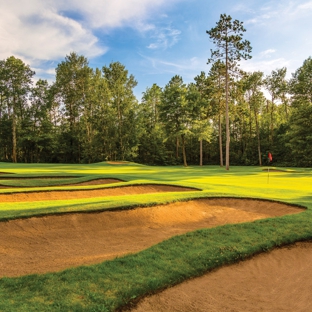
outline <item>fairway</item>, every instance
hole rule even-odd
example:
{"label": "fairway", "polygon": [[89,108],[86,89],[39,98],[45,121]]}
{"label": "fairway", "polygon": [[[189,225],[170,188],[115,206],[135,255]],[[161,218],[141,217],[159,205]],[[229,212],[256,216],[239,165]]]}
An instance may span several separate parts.
{"label": "fairway", "polygon": [[[309,194],[312,177],[310,170],[283,168],[271,171],[270,175],[260,167],[233,167],[229,173],[215,166],[193,167],[152,167],[131,163],[103,163],[87,165],[1,164],[0,188],[0,231],[6,239],[0,240],[0,311],[47,311],[54,307],[63,311],[93,311],[113,311],[122,307],[130,308],[130,303],[149,294],[158,292],[162,289],[182,283],[179,287],[185,287],[183,281],[199,276],[224,265],[237,262],[274,248],[299,241],[312,239],[311,214],[312,202]],[[168,299],[151,298],[137,306],[138,311],[162,311],[158,303]],[[175,291],[179,298],[181,292],[200,294],[197,287],[205,289],[195,278],[195,291],[190,288]],[[164,305],[163,310],[174,311],[175,297],[170,294],[174,306]],[[19,285],[23,285],[20,291],[10,291]],[[225,300],[216,300],[225,304]],[[202,309],[207,309],[203,302]]]}

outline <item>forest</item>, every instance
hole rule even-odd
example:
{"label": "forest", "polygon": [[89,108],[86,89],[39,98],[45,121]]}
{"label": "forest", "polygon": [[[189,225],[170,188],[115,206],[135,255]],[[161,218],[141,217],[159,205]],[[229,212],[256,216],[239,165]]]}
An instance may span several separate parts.
{"label": "forest", "polygon": [[[174,75],[163,88],[155,84],[147,88],[140,99],[136,98],[133,91],[138,82],[120,62],[113,62],[100,68],[91,68],[86,57],[73,52],[56,66],[55,82],[50,84],[45,80],[35,78],[35,72],[20,59],[12,56],[0,61],[0,162],[89,163],[111,160],[123,160],[152,165],[204,165],[213,164],[223,166],[226,136],[225,131],[226,75],[224,62],[220,61],[213,62],[208,73],[200,72],[191,83],[185,84],[181,76]],[[308,57],[289,79],[286,79],[286,68],[275,69],[266,77],[262,71],[248,72],[238,70],[228,75],[228,104],[231,165],[268,165],[268,151],[273,155],[273,165],[312,167],[312,58]]]}

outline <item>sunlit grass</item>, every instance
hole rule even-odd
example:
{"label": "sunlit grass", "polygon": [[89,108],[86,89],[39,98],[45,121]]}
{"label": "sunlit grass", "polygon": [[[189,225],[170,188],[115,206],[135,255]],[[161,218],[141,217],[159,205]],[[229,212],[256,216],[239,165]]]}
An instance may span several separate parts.
{"label": "sunlit grass", "polygon": [[[299,214],[267,219],[248,223],[222,226],[210,229],[205,229],[174,237],[141,252],[98,264],[71,269],[56,273],[26,276],[18,278],[0,278],[0,311],[112,311],[142,296],[181,282],[186,279],[201,275],[221,265],[237,261],[278,246],[301,240],[312,239],[312,172],[308,169],[280,168],[283,172],[265,171],[260,167],[231,167],[230,172],[216,166],[190,167],[152,167],[135,164],[113,165],[102,163],[87,165],[18,164],[0,163],[0,172],[9,172],[15,174],[6,175],[0,174],[0,183],[14,180],[1,180],[1,177],[28,176],[77,176],[68,180],[64,178],[45,180],[15,180],[13,185],[22,187],[13,191],[32,191],[65,189],[69,190],[102,188],[140,184],[151,184],[155,183],[198,188],[203,191],[165,193],[66,200],[13,203],[0,203],[0,219],[24,217],[49,213],[63,213],[73,211],[87,211],[113,209],[126,209],[131,207],[146,206],[203,197],[223,197],[254,198],[274,200],[305,206],[307,210]],[[125,181],[113,185],[79,186],[55,186],[61,181],[87,181],[95,178],[115,178]],[[0,189],[0,193],[12,193],[12,189]]]}

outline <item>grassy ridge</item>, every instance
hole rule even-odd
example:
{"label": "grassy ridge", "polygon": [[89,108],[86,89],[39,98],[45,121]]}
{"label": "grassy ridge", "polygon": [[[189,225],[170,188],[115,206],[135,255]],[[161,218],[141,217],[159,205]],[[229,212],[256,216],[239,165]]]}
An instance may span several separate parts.
{"label": "grassy ridge", "polygon": [[67,270],[59,273],[27,276],[15,279],[2,279],[0,283],[0,311],[113,311],[118,308],[141,296],[178,283],[188,278],[200,275],[221,265],[231,263],[277,246],[303,239],[311,239],[311,224],[307,220],[306,212],[298,215],[258,221],[251,223],[218,227],[213,229],[201,230],[174,237],[137,254],[102,263],[102,264]]}
{"label": "grassy ridge", "polygon": [[[188,278],[198,276],[221,265],[237,261],[274,247],[302,240],[312,239],[312,198],[310,191],[312,176],[311,171],[291,172],[271,172],[268,180],[267,173],[256,167],[233,167],[229,173],[217,167],[193,167],[189,168],[169,167],[149,167],[132,164],[118,166],[103,164],[95,164],[88,166],[67,165],[65,170],[64,166],[40,165],[41,174],[47,175],[51,170],[57,174],[61,171],[67,175],[78,174],[90,177],[94,175],[110,176],[134,183],[162,183],[197,187],[203,190],[199,196],[198,192],[126,196],[119,198],[104,198],[102,202],[98,199],[82,201],[59,201],[52,203],[45,202],[33,203],[29,213],[52,212],[61,212],[67,210],[103,209],[144,205],[188,199],[195,197],[223,196],[248,197],[271,199],[304,206],[309,209],[299,214],[241,224],[227,225],[214,228],[201,230],[174,237],[141,252],[96,265],[81,267],[51,274],[25,276],[18,278],[0,278],[0,311],[114,311],[140,297],[178,283]],[[19,211],[26,213],[22,203],[9,204],[1,203],[0,213],[11,213],[11,217],[18,216]],[[34,173],[37,167],[33,164],[29,166],[6,164],[9,170],[23,174]],[[49,204],[57,205],[45,208]],[[4,172],[3,166],[0,171]]]}

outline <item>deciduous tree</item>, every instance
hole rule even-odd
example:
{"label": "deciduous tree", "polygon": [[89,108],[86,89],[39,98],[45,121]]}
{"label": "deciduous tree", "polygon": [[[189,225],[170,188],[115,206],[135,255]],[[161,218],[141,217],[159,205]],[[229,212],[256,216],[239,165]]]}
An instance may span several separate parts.
{"label": "deciduous tree", "polygon": [[115,118],[116,131],[116,135],[111,139],[115,141],[115,152],[113,157],[123,161],[126,157],[134,158],[137,154],[138,148],[138,136],[136,135],[137,125],[136,121],[138,106],[137,98],[134,95],[133,90],[137,83],[134,76],[128,73],[128,71],[125,66],[118,62],[113,62],[108,66],[104,66],[102,69],[104,79],[107,83],[110,94],[110,98],[109,101],[110,105],[115,112],[116,120]]}
{"label": "deciduous tree", "polygon": [[79,122],[82,115],[82,109],[87,105],[86,101],[92,69],[88,65],[88,61],[86,57],[77,55],[77,53],[73,52],[66,56],[64,61],[59,64],[56,69],[56,77],[55,88],[60,105],[64,108],[64,114],[66,118],[63,119],[63,148],[65,156],[64,160],[70,162],[81,162],[81,148]]}
{"label": "deciduous tree", "polygon": [[183,81],[182,77],[175,75],[164,88],[160,110],[160,116],[161,120],[164,124],[166,129],[168,138],[174,137],[176,141],[176,158],[178,161],[179,155],[179,139],[182,143],[183,165],[187,166],[186,154],[185,149],[186,141],[186,137],[191,133],[189,125],[190,121],[189,116],[189,112],[188,103],[186,98],[187,92],[187,88]]}
{"label": "deciduous tree", "polygon": [[23,115],[27,102],[32,83],[32,77],[34,76],[35,72],[30,69],[29,65],[27,65],[21,60],[12,56],[0,62],[0,78],[1,100],[1,105],[7,107],[5,108],[7,116],[11,123],[12,145],[12,161],[17,163],[17,132],[18,124],[23,117]]}

